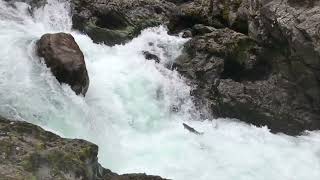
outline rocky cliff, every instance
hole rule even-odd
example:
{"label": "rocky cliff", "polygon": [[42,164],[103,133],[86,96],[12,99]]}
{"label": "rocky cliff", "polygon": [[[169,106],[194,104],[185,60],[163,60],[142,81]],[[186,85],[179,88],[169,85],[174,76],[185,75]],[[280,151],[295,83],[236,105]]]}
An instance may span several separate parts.
{"label": "rocky cliff", "polygon": [[[186,44],[183,55],[178,58],[176,65],[179,71],[197,85],[193,95],[198,97],[199,103],[210,109],[215,117],[227,117],[236,118],[259,126],[266,125],[274,132],[282,132],[293,135],[298,134],[304,130],[311,130],[320,129],[320,86],[319,82],[320,54],[319,48],[320,38],[319,34],[320,20],[320,7],[318,1],[306,0],[302,1],[286,0],[262,0],[248,1],[244,0],[232,1],[194,1],[181,5],[181,11],[172,18],[169,25],[171,31],[183,31],[187,30],[193,32],[193,38]],[[196,25],[200,23],[205,25]]]}

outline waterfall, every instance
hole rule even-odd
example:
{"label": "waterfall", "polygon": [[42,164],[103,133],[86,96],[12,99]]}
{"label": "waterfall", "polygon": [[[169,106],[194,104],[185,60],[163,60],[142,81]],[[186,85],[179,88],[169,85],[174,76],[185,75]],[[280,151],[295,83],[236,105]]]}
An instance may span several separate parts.
{"label": "waterfall", "polygon": [[[201,120],[190,95],[191,86],[178,73],[167,68],[181,52],[182,46],[188,39],[168,35],[165,27],[147,28],[136,38],[127,44],[110,47],[102,44],[94,44],[89,37],[71,29],[72,25],[68,3],[56,0],[49,0],[47,5],[31,12],[28,5],[17,2],[10,5],[4,1],[0,0],[0,115],[10,118],[28,121],[67,138],[82,138],[97,144],[99,148],[99,161],[105,167],[119,173],[143,172],[179,180],[208,180],[212,179],[227,180],[255,180],[259,179],[306,180],[317,180],[320,176],[320,132],[307,132],[304,136],[294,137],[278,134],[273,134],[265,127],[260,128],[231,119]],[[44,33],[62,32],[72,33],[84,54],[90,79],[90,84],[86,97],[76,96],[68,85],[60,85],[50,71],[35,54],[35,43]],[[157,63],[145,59],[141,51],[148,51],[160,57],[161,62]],[[186,123],[204,134],[199,136],[188,132],[181,124]],[[180,109],[176,112],[171,109]]]}

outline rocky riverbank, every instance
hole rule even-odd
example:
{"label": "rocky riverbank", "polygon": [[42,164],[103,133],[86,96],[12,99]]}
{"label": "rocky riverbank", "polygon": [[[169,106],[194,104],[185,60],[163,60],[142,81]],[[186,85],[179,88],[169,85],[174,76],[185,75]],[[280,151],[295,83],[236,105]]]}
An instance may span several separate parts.
{"label": "rocky riverbank", "polygon": [[[135,37],[145,28],[163,24],[167,25],[171,34],[183,33],[185,37],[190,37],[190,41],[186,42],[182,55],[176,59],[174,67],[195,86],[192,94],[198,107],[208,109],[212,117],[230,117],[259,126],[267,126],[274,132],[279,132],[291,135],[297,135],[306,130],[320,130],[320,2],[315,0],[147,0],[131,1],[109,0],[71,0],[73,20],[73,27],[81,32],[86,33],[97,43],[103,43],[110,45],[125,43]],[[92,143],[82,140],[65,139],[44,130],[37,126],[24,122],[10,121],[0,117],[0,176],[9,179],[140,179],[161,179],[161,177],[142,174],[119,175],[101,167],[97,160],[98,147]],[[85,94],[88,88],[89,81],[82,53],[80,51],[75,59],[82,65],[79,72],[76,66],[76,74],[82,74],[81,79],[76,81],[72,77],[64,80],[66,73],[62,73],[62,77],[52,69],[58,80],[64,83],[69,83],[77,94]],[[20,0],[30,4],[30,14],[33,8],[42,6],[47,1],[43,0]],[[48,60],[57,58],[45,57],[44,51],[39,50],[38,54]],[[71,58],[64,55],[58,57],[65,63]],[[150,54],[143,53],[156,61],[161,61]],[[7,0],[10,4],[15,1]],[[73,46],[78,51],[79,47]]]}
{"label": "rocky riverbank", "polygon": [[[213,117],[231,117],[260,126],[265,124],[274,132],[281,132],[295,136],[305,130],[313,130],[320,129],[320,85],[319,81],[320,57],[319,45],[320,41],[319,30],[320,24],[320,7],[318,1],[271,0],[267,1],[229,1],[201,1],[205,3],[194,1],[181,6],[181,11],[171,18],[169,26],[173,32],[177,30],[192,32],[193,37],[185,46],[183,55],[179,57],[176,63],[177,70],[190,79],[197,87],[193,93],[198,99],[198,103],[211,110]],[[197,19],[200,13],[202,18]],[[190,22],[190,18],[196,20]]]}
{"label": "rocky riverbank", "polygon": [[320,66],[319,35],[320,9],[318,1],[308,0],[257,0],[253,1],[245,0],[222,0],[150,1],[146,0],[121,2],[116,0],[102,1],[72,0],[74,27],[86,33],[96,42],[104,42],[109,45],[123,43],[137,35],[144,28],[162,24],[166,24],[172,34],[182,33],[191,39],[185,46],[184,52],[177,60],[175,66],[180,73],[188,78],[196,87],[192,93],[196,98],[196,103],[201,107],[208,109],[213,117],[232,117],[259,126],[267,125],[274,132],[280,132],[292,135],[296,135],[305,130],[313,130],[320,129],[320,93],[319,72]]}
{"label": "rocky riverbank", "polygon": [[0,118],[0,179],[9,180],[30,180],[37,179],[42,180],[46,179],[55,180],[75,180],[77,179],[92,180],[161,180],[162,178],[158,176],[149,176],[145,174],[129,174],[119,175],[110,171],[110,170],[103,168],[98,162],[97,153],[98,155],[98,146],[84,140],[76,139],[68,139],[62,138],[35,125],[26,122],[18,121],[11,121],[4,118]]}

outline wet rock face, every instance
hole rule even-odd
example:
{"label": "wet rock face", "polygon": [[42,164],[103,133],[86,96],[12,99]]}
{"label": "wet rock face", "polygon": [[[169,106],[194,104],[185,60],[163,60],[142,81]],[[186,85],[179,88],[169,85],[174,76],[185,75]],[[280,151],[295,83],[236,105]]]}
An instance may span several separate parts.
{"label": "wet rock face", "polygon": [[74,28],[86,33],[96,42],[101,42],[110,45],[121,44],[126,42],[139,34],[141,30],[146,28],[160,25],[167,21],[169,15],[175,7],[174,4],[166,1],[156,0],[122,1],[124,0],[109,0],[105,1],[101,0],[72,0],[73,14],[73,24]]}
{"label": "wet rock face", "polygon": [[298,118],[293,118],[300,122],[305,129],[320,129],[320,85],[319,81],[320,77],[320,51],[319,47],[320,43],[320,1],[308,0],[296,1],[298,0],[274,0],[272,1],[257,1],[251,9],[255,18],[250,20],[249,35],[256,39],[261,44],[265,46],[274,47],[279,50],[284,60],[274,63],[274,67],[278,68],[278,73],[291,84],[295,92],[290,94],[296,95],[296,97],[292,97],[290,103],[293,105],[286,104],[295,108],[295,112],[299,112]]}
{"label": "wet rock face", "polygon": [[250,77],[248,73],[255,70],[253,69],[263,63],[263,61],[258,59],[260,48],[253,39],[229,29],[216,29],[211,27],[207,29],[203,35],[196,36],[185,45],[184,52],[176,61],[175,65],[181,73],[193,79],[198,79],[213,86],[217,78],[230,78],[236,81],[240,81],[253,78],[257,79],[262,78],[267,71],[263,74],[259,74],[255,77]]}
{"label": "wet rock face", "polygon": [[25,122],[19,122],[9,121],[2,118],[0,120],[0,149],[1,155],[0,176],[9,179],[92,179],[96,179],[98,176],[100,166],[97,161],[98,146],[83,140],[78,140],[64,139],[52,133],[45,131],[39,127]]}
{"label": "wet rock face", "polygon": [[145,59],[150,60],[154,60],[156,63],[160,63],[160,58],[158,56],[147,51],[143,51],[142,54],[144,55]]}
{"label": "wet rock face", "polygon": [[[158,26],[166,23],[173,12],[176,11],[176,3],[179,4],[188,1],[186,0],[132,0],[70,0],[73,28],[87,34],[95,43],[103,43],[111,46],[117,44],[123,44],[140,34],[141,30],[150,27]],[[32,9],[45,5],[48,1],[44,0],[19,0],[19,1],[27,3],[31,6]],[[17,0],[5,0],[13,3],[17,1]]]}
{"label": "wet rock face", "polygon": [[[175,68],[195,84],[196,88],[192,93],[196,98],[199,105],[211,110],[213,117],[223,117],[236,118],[259,126],[266,125],[274,132],[283,132],[288,134],[295,135],[306,129],[314,130],[320,128],[318,106],[313,105],[314,101],[310,101],[309,97],[303,88],[293,80],[294,74],[288,72],[287,58],[280,53],[273,52],[274,50],[266,49],[260,46],[252,39],[247,36],[233,31],[229,29],[218,29],[212,32],[195,37],[185,45],[184,52],[176,61]],[[305,83],[307,83],[314,88],[318,88],[317,81],[310,81]],[[306,74],[309,71],[303,70]],[[316,100],[317,96],[312,99]]]}
{"label": "wet rock face", "polygon": [[97,156],[98,152],[98,147],[91,143],[83,140],[75,139],[64,139],[52,133],[45,131],[39,127],[25,122],[10,121],[0,117],[0,177],[7,180],[27,179],[70,180],[76,180],[80,179],[91,180],[162,180],[162,178],[158,176],[149,176],[145,174],[131,174],[119,175],[103,168],[98,162]]}
{"label": "wet rock face", "polygon": [[[217,29],[203,25],[194,25],[187,29],[192,29],[193,39],[186,44],[184,52],[177,60],[176,68],[198,86],[192,94],[197,97],[198,103],[210,109],[214,117],[233,117],[257,125],[266,125],[274,132],[283,132],[294,136],[305,130],[313,130],[320,129],[320,71],[320,53],[319,49],[320,41],[320,2],[311,0],[298,1],[292,0],[259,0],[257,1],[242,1],[239,7],[247,7],[247,14],[243,19],[247,18],[248,30],[247,34],[229,25],[224,25],[227,29]],[[212,26],[209,21],[204,24]]]}
{"label": "wet rock face", "polygon": [[170,19],[168,26],[170,32],[175,33],[180,31],[184,29],[190,28],[196,24],[203,24],[208,26],[212,26],[216,28],[221,28],[228,27],[242,33],[247,34],[248,30],[248,25],[247,0],[194,0],[192,1],[188,1],[182,4],[178,4],[178,10],[173,13]]}
{"label": "wet rock face", "polygon": [[65,83],[70,85],[72,90],[76,92],[76,94],[81,94],[85,95],[88,89],[89,83],[89,79],[85,63],[83,54],[73,37],[69,34],[63,33],[58,33],[56,34],[44,34],[41,38],[37,43],[37,52],[39,56],[43,58],[46,64],[51,70],[53,74],[57,79],[61,83]]}

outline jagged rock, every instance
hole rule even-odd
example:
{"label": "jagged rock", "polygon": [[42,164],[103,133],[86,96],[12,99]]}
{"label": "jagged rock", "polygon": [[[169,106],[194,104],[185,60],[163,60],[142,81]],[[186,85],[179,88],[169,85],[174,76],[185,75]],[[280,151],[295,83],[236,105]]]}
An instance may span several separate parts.
{"label": "jagged rock", "polygon": [[190,30],[186,30],[182,32],[182,37],[185,38],[190,38],[194,35],[192,35],[192,31]]}
{"label": "jagged rock", "polygon": [[[207,31],[199,34],[186,44],[184,52],[177,60],[177,70],[193,81],[198,86],[193,93],[199,100],[202,105],[212,110],[212,114],[219,117],[233,117],[257,125],[266,125],[274,132],[283,132],[294,136],[305,130],[313,130],[320,129],[320,72],[319,39],[320,10],[319,1],[271,0],[248,1],[244,7],[248,7],[249,37],[243,34],[224,30]],[[219,36],[213,36],[214,32],[222,32]],[[235,42],[244,42],[239,44]]]}
{"label": "jagged rock", "polygon": [[[75,29],[85,33],[96,43],[104,43],[108,45],[123,44],[140,34],[141,30],[150,27],[158,26],[166,23],[173,12],[176,11],[176,7],[175,3],[179,4],[180,2],[160,0],[86,0],[65,0],[70,2],[73,27]],[[27,3],[31,6],[31,9],[45,5],[48,2],[45,0],[18,0]],[[16,2],[15,0],[7,0],[5,1]]]}
{"label": "jagged rock", "polygon": [[93,180],[162,180],[162,178],[158,176],[149,176],[145,174],[129,174],[119,175],[110,171],[110,170],[103,168],[98,162],[97,153],[98,155],[98,146],[86,141],[78,139],[64,139],[35,125],[26,122],[18,121],[11,121],[0,117],[0,179],[10,180],[31,179],[62,180],[74,180],[78,179]]}
{"label": "jagged rock", "polygon": [[288,67],[292,75],[285,75],[292,81],[303,88],[309,97],[310,96],[313,100],[316,106],[320,106],[319,83],[315,83],[320,79],[320,17],[320,1],[306,0],[299,1],[291,0],[274,0],[268,3],[264,2],[260,2],[260,4],[256,4],[257,7],[255,13],[256,17],[250,24],[250,35],[266,46],[274,46],[281,50],[283,55],[286,56],[287,61],[290,65]]}
{"label": "jagged rock", "polygon": [[[295,92],[289,95],[295,95],[287,105],[292,107],[295,112],[300,112],[293,119],[300,122],[305,129],[319,129],[320,125],[320,82],[319,84],[320,75],[320,1],[314,0],[280,0],[264,1],[260,0],[253,3],[249,4],[250,14],[249,25],[249,35],[257,40],[261,44],[268,47],[273,47],[273,52],[278,51],[283,56],[282,60],[278,58],[273,58],[273,66],[280,75],[290,83]],[[289,88],[286,88],[288,92],[290,92]]]}
{"label": "jagged rock", "polygon": [[153,60],[157,63],[160,63],[160,58],[158,56],[147,51],[144,51],[142,52],[145,58],[145,59],[149,60]]}
{"label": "jagged rock", "polygon": [[208,26],[212,26],[216,28],[223,28],[228,27],[237,31],[247,34],[248,30],[248,0],[196,0],[192,1],[189,1],[178,6],[178,10],[173,13],[170,17],[170,21],[168,25],[170,32],[175,33],[179,32],[184,29],[190,28],[196,24],[203,24]]}
{"label": "jagged rock", "polygon": [[119,44],[124,43],[129,40],[138,35],[140,31],[148,27],[157,26],[167,21],[169,16],[175,7],[174,4],[166,1],[156,0],[122,1],[124,0],[72,0],[73,12],[73,27],[88,34],[95,42],[102,42],[109,45]]}
{"label": "jagged rock", "polygon": [[222,22],[229,28],[241,33],[246,34],[248,33],[248,19],[250,15],[248,13],[248,7],[249,9],[248,3],[252,0],[216,0],[215,7],[213,10],[214,11],[218,10],[218,16],[213,18],[221,17],[222,14]]}
{"label": "jagged rock", "polygon": [[[185,29],[190,29],[193,25],[198,24],[204,24],[208,25],[209,23],[209,19],[208,15],[210,12],[210,2],[207,0],[202,1],[200,0],[196,0],[185,3],[184,3],[178,6],[177,10],[171,15],[169,21],[168,28],[171,33],[178,33]],[[222,27],[224,26],[220,23],[220,22],[216,22],[220,25],[216,25]]]}
{"label": "jagged rock", "polygon": [[215,32],[215,28],[210,26],[206,26],[202,24],[198,24],[194,25],[192,29],[193,35],[202,35],[213,32],[214,30]]}
{"label": "jagged rock", "polygon": [[296,135],[305,130],[312,130],[319,129],[319,115],[312,111],[312,107],[302,92],[296,89],[295,85],[278,75],[273,75],[266,80],[241,82],[241,83],[233,81],[229,79],[222,79],[218,88],[218,96],[216,109],[222,117],[231,117],[238,118],[246,122],[254,124],[259,126],[266,125],[270,128],[272,132],[282,132],[291,135]]}
{"label": "jagged rock", "polygon": [[[211,28],[212,32],[205,34],[202,36],[197,36],[186,43],[183,54],[176,60],[175,65],[181,73],[191,78],[200,80],[211,85],[215,82],[216,78],[221,76],[230,77],[237,79],[240,78],[244,79],[249,78],[245,74],[260,63],[262,63],[257,61],[257,56],[259,48],[253,39],[229,29],[217,29]],[[228,72],[223,70],[228,68]]]}
{"label": "jagged rock", "polygon": [[247,80],[253,78],[262,78],[267,72],[266,68],[264,74],[258,73],[258,75],[253,77],[249,76],[249,72],[254,72],[256,67],[262,66],[263,62],[257,55],[261,48],[256,44],[254,40],[242,34],[229,29],[220,29],[210,28],[211,32],[200,36],[196,36],[188,42],[185,45],[182,55],[178,57],[175,63],[175,66],[179,72],[190,79],[197,87],[191,94],[196,97],[197,101],[196,103],[200,106],[204,106],[205,109],[211,109],[213,115],[220,116],[221,114],[217,110],[218,104],[216,93],[221,79],[231,78],[238,81],[243,80]]}
{"label": "jagged rock", "polygon": [[76,92],[76,94],[81,94],[85,95],[88,89],[89,83],[89,79],[85,63],[83,54],[79,47],[72,36],[72,35],[64,33],[58,33],[54,34],[44,34],[41,38],[37,43],[37,52],[39,56],[43,58],[46,64],[51,70],[53,74],[59,82],[69,84],[72,90]]}

